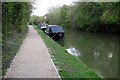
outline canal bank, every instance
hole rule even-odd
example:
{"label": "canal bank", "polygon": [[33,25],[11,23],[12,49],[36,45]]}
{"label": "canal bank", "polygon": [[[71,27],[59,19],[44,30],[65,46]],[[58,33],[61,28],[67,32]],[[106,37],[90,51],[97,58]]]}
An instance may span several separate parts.
{"label": "canal bank", "polygon": [[54,41],[50,38],[36,26],[33,27],[38,31],[38,32],[41,36],[48,49],[52,59],[53,59],[53,61],[57,68],[61,77],[64,78],[87,78],[87,80],[91,78],[95,78],[100,79],[101,77],[91,69],[89,68],[81,61],[75,56],[68,54],[66,50],[60,46],[57,42]]}

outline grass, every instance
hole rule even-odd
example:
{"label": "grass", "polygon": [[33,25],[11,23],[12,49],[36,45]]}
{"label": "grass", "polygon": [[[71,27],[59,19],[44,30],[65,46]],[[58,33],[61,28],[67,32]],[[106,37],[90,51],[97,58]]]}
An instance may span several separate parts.
{"label": "grass", "polygon": [[25,30],[19,33],[16,32],[15,34],[4,37],[3,38],[2,51],[2,75],[5,75],[7,71],[8,67],[9,68],[12,61],[14,57],[17,53],[19,49],[21,44],[22,44],[23,40],[24,39],[26,34],[28,31],[27,27]]}
{"label": "grass", "polygon": [[43,40],[47,47],[52,59],[53,59],[53,61],[57,68],[61,77],[64,78],[84,78],[84,80],[88,80],[99,79],[101,80],[101,77],[92,70],[89,68],[75,56],[68,54],[66,50],[63,48],[57,43],[49,37],[42,31],[40,30],[38,26],[34,26],[34,27],[38,32],[41,36]]}

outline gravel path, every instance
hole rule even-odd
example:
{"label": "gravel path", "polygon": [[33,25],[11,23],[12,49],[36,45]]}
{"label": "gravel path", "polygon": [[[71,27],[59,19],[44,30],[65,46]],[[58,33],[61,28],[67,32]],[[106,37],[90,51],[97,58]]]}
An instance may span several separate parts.
{"label": "gravel path", "polygon": [[29,32],[26,37],[26,38],[20,48],[20,49],[15,58],[12,65],[8,71],[6,75],[6,78],[58,78],[58,76],[57,72],[54,67],[50,57],[48,53],[47,49],[41,38],[37,32],[33,27],[29,25]]}

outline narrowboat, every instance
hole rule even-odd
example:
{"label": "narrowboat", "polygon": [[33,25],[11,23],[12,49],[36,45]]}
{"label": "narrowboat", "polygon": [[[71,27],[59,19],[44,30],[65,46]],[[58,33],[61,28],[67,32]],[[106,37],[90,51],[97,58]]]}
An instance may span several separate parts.
{"label": "narrowboat", "polygon": [[45,31],[47,26],[41,26],[40,29],[44,31]]}
{"label": "narrowboat", "polygon": [[59,40],[63,38],[64,38],[64,29],[63,31],[62,26],[56,25],[48,25],[46,28],[45,33],[51,37],[51,38],[55,40]]}
{"label": "narrowboat", "polygon": [[48,24],[44,22],[43,24],[42,22],[37,25],[39,26],[41,30],[45,31],[47,26],[48,26]]}

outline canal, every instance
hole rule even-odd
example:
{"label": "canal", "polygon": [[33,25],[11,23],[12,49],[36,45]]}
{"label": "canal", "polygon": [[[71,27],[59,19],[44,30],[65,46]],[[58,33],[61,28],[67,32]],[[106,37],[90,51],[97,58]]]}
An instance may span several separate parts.
{"label": "canal", "polygon": [[74,55],[76,56],[90,68],[94,70],[94,71],[102,76],[102,77],[107,78],[117,78],[118,76],[118,37],[116,35],[108,33],[97,33],[83,32],[79,30],[75,29],[64,28],[65,34],[65,35],[64,39],[63,39],[59,41],[57,41],[59,44]]}

